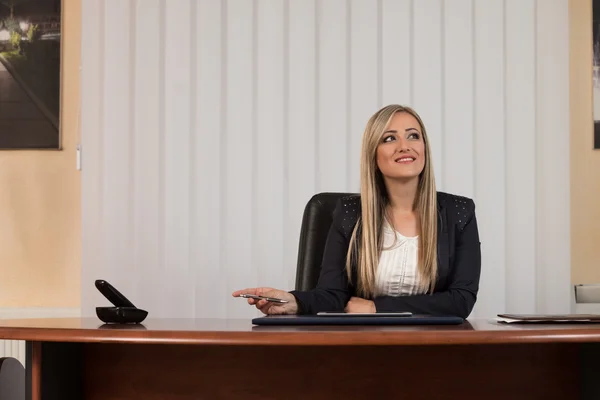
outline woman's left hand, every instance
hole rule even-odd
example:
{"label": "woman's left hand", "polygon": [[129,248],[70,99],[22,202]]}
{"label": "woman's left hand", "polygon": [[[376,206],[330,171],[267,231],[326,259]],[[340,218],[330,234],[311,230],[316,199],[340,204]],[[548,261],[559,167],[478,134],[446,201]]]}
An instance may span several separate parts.
{"label": "woman's left hand", "polygon": [[346,306],[344,310],[347,313],[376,313],[376,308],[374,302],[370,300],[366,300],[362,298],[356,297],[351,297]]}

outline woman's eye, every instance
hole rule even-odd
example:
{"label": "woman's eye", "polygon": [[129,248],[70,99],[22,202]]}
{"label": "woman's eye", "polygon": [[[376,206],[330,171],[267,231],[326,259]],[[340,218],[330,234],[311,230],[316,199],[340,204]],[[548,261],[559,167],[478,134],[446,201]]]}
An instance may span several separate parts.
{"label": "woman's eye", "polygon": [[409,135],[409,139],[414,139],[418,140],[419,138],[419,134],[415,133],[413,133]]}
{"label": "woman's eye", "polygon": [[390,136],[385,137],[383,140],[383,142],[389,142],[395,139],[394,138],[394,137],[390,135]]}

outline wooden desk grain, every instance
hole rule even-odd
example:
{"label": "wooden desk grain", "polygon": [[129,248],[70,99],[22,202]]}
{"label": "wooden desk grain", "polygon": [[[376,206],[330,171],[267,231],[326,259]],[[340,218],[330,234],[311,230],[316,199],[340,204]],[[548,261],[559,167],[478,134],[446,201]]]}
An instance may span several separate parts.
{"label": "wooden desk grain", "polygon": [[245,399],[329,399],[333,398],[488,399],[550,399],[597,398],[596,379],[598,372],[600,325],[506,325],[483,320],[474,320],[459,326],[332,326],[258,327],[245,320],[146,320],[142,326],[107,326],[93,319],[0,320],[0,338],[26,340],[28,344],[28,373],[38,375],[38,387],[32,387],[30,398],[47,400],[94,399]]}
{"label": "wooden desk grain", "polygon": [[249,320],[191,319],[150,319],[139,325],[107,325],[95,318],[68,318],[64,319],[42,319],[0,320],[0,339],[54,342],[177,344],[224,345],[322,346],[375,345],[433,345],[456,344],[567,343],[600,342],[600,324],[544,325],[518,325],[498,323],[492,320],[473,320],[460,325],[422,326],[253,326]]}

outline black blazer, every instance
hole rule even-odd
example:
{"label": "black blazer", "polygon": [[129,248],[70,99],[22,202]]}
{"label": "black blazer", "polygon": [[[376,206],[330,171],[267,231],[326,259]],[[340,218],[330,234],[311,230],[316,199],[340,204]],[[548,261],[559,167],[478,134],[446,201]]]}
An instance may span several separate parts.
{"label": "black blazer", "polygon": [[[383,296],[373,298],[377,312],[409,311],[418,314],[446,315],[466,318],[472,310],[475,303],[479,286],[481,263],[480,241],[475,213],[475,205],[472,199],[441,192],[437,192],[438,214],[438,273],[434,293],[399,297]],[[353,284],[349,284],[345,268],[345,261],[352,232],[360,215],[361,204],[359,194],[339,199],[335,209],[333,219],[326,243],[319,280],[316,288],[309,291],[291,291],[297,301],[300,314],[314,314],[321,311],[343,311],[350,297],[356,296],[356,265],[353,266]]]}

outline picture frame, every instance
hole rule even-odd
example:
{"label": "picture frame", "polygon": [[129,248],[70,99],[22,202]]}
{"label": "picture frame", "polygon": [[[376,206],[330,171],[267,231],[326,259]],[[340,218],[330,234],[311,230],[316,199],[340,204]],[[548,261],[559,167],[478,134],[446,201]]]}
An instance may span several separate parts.
{"label": "picture frame", "polygon": [[0,0],[0,150],[13,150],[36,149],[60,150],[60,99],[61,75],[62,0]]}
{"label": "picture frame", "polygon": [[593,146],[595,150],[600,150],[600,0],[592,0],[592,28],[593,58],[593,108],[594,129]]}

